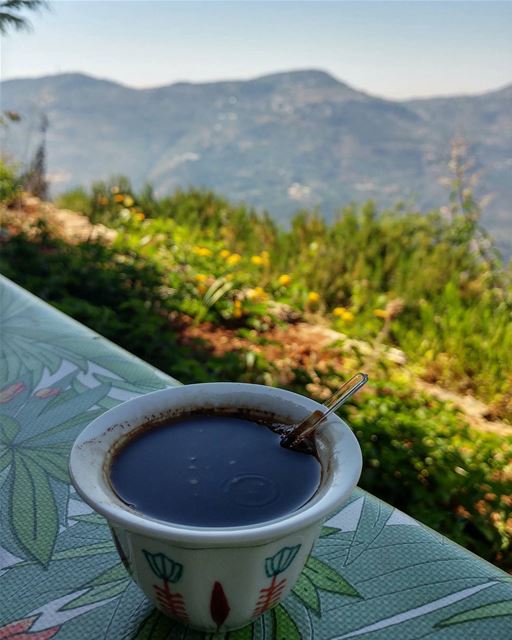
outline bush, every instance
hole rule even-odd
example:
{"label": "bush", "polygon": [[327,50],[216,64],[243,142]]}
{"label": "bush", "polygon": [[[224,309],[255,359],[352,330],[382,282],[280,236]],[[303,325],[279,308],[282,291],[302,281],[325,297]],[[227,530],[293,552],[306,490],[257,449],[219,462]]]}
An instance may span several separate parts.
{"label": "bush", "polygon": [[[202,190],[177,191],[173,196],[157,200],[149,187],[135,195],[126,180],[119,179],[95,185],[88,207],[94,207],[93,219],[120,229],[123,239],[118,248],[129,247],[167,267],[182,269],[178,283],[194,298],[181,309],[199,319],[223,322],[233,318],[250,325],[258,312],[266,317],[265,302],[269,297],[303,311],[327,314],[336,329],[369,341],[378,340],[401,347],[428,380],[462,392],[471,392],[493,406],[494,416],[512,421],[512,401],[510,397],[512,337],[512,270],[503,268],[490,242],[475,222],[475,206],[467,197],[463,209],[454,209],[448,217],[436,210],[426,215],[396,209],[379,213],[371,202],[360,208],[346,207],[332,224],[327,224],[317,213],[304,211],[296,215],[289,230],[277,228],[267,215],[259,215],[245,206],[234,206],[214,194]],[[224,285],[221,295],[209,288]],[[229,278],[231,286],[220,281]]]}
{"label": "bush", "polygon": [[89,195],[85,189],[81,187],[68,191],[60,196],[56,199],[56,204],[59,208],[68,209],[91,217],[92,209]]}
{"label": "bush", "polygon": [[20,182],[13,167],[0,160],[0,202],[8,206],[15,200],[19,192],[20,186]]}
{"label": "bush", "polygon": [[132,253],[122,254],[100,242],[88,242],[69,244],[53,236],[45,224],[41,222],[30,234],[16,233],[4,243],[0,252],[0,272],[61,310],[134,354],[176,377],[184,383],[239,379],[251,382],[261,382],[260,365],[248,370],[245,353],[227,355],[221,358],[212,357],[209,345],[196,341],[184,347],[178,343],[169,314],[174,311],[175,303],[168,298],[162,285],[162,273],[151,263]]}
{"label": "bush", "polygon": [[440,532],[444,532],[461,545],[507,569],[512,569],[511,553],[512,517],[512,439],[476,432],[468,427],[457,412],[428,397],[411,393],[410,389],[381,384],[362,406],[350,412],[349,420],[359,439],[366,464],[360,486],[375,494],[383,496],[394,505]]}

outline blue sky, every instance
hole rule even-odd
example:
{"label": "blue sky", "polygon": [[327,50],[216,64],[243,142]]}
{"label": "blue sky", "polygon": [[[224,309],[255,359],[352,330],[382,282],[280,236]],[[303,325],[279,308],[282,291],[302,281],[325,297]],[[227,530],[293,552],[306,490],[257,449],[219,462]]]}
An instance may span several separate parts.
{"label": "blue sky", "polygon": [[60,0],[51,2],[52,11],[32,15],[33,32],[13,33],[2,40],[2,79],[76,71],[111,79],[136,87],[156,86],[182,80],[201,81],[252,77],[277,71],[302,68],[321,68],[356,87],[378,95],[393,98],[482,92],[512,82],[512,2],[419,1],[403,2],[318,2],[183,2],[140,0]]}

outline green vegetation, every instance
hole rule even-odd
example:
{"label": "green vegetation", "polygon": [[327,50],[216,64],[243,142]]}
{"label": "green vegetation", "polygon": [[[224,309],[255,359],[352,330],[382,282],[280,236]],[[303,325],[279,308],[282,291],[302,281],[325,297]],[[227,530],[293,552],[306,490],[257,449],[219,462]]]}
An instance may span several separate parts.
{"label": "green vegetation", "polygon": [[471,392],[491,404],[496,417],[512,419],[510,354],[512,350],[512,298],[511,271],[503,269],[489,239],[478,225],[480,211],[469,193],[455,183],[449,212],[424,215],[395,210],[378,213],[371,202],[360,209],[347,206],[332,225],[324,222],[317,214],[304,211],[295,216],[289,231],[278,229],[268,216],[259,216],[243,206],[235,207],[213,194],[197,191],[177,192],[171,197],[157,200],[149,187],[136,196],[125,179],[117,179],[109,183],[97,183],[89,196],[81,189],[61,198],[59,205],[86,212],[93,222],[101,222],[120,231],[116,249],[130,250],[163,270],[163,283],[172,289],[175,308],[197,319],[234,323],[259,328],[271,300],[287,303],[300,310],[320,313],[332,320],[334,327],[358,339],[384,341],[402,348],[424,378],[458,391]]}
{"label": "green vegetation", "polygon": [[30,23],[23,13],[27,11],[39,10],[47,5],[46,0],[0,0],[0,33],[6,35],[10,29],[19,30],[25,30],[30,28]]}
{"label": "green vegetation", "polygon": [[[371,202],[361,209],[348,206],[330,226],[314,213],[299,212],[288,231],[276,227],[269,218],[207,192],[192,190],[158,200],[149,188],[135,194],[124,178],[94,185],[91,193],[79,189],[62,197],[58,205],[84,212],[94,221],[119,231],[114,241],[67,242],[43,222],[24,231],[11,216],[5,219],[0,265],[4,274],[131,351],[184,382],[231,379],[276,384],[321,398],[353,371],[363,367],[371,373],[372,385],[346,412],[363,448],[365,468],[360,485],[504,568],[511,569],[512,439],[472,430],[458,411],[418,391],[413,382],[417,374],[454,389],[470,390],[492,403],[494,414],[508,420],[512,417],[510,364],[507,355],[512,352],[510,273],[503,268],[478,224],[479,212],[469,193],[455,190],[449,214],[433,212],[426,216],[398,210],[378,213]],[[269,356],[276,330],[298,319],[327,324],[339,331],[335,358],[321,362],[312,357],[292,358],[285,373],[281,361]],[[214,327],[241,343],[218,353],[208,333]],[[386,354],[390,345],[405,350],[409,364],[397,364]]]}
{"label": "green vegetation", "polygon": [[20,182],[13,168],[0,160],[0,202],[3,203],[10,204],[14,202],[17,196],[19,190]]}

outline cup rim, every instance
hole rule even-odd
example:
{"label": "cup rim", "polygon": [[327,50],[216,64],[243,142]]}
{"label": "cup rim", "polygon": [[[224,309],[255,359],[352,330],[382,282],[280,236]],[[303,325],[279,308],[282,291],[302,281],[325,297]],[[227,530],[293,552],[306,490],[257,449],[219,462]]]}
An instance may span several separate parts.
{"label": "cup rim", "polygon": [[194,384],[167,388],[133,398],[107,411],[89,423],[76,439],[71,450],[69,464],[71,482],[82,499],[111,523],[150,537],[171,540],[191,547],[222,547],[261,544],[321,522],[346,501],[358,482],[362,466],[361,450],[355,435],[345,422],[335,414],[330,414],[316,436],[316,440],[323,467],[329,457],[327,477],[320,492],[298,510],[276,519],[238,527],[200,527],[177,524],[155,519],[136,511],[125,504],[115,495],[106,477],[105,468],[115,442],[157,415],[174,407],[183,409],[190,408],[186,401],[196,403],[196,407],[205,406],[206,398],[230,400],[233,406],[244,406],[243,402],[254,402],[260,397],[281,404],[301,419],[322,405],[305,396],[283,389],[248,383],[219,382]]}

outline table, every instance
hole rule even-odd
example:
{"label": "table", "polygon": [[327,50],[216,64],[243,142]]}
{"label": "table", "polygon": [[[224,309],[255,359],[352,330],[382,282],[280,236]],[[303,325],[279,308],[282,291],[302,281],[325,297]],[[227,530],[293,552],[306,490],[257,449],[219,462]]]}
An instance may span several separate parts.
{"label": "table", "polygon": [[[126,398],[178,383],[49,306],[2,277],[0,281],[0,347],[2,362],[0,373],[0,639],[26,640],[133,639],[139,640],[198,639],[204,635],[184,628],[156,612],[129,578],[118,557],[106,523],[80,500],[69,483],[67,460],[72,441],[90,420]],[[284,603],[241,631],[208,636],[230,640],[285,640],[314,639],[408,640],[424,638],[439,640],[512,639],[512,582],[511,577],[397,510],[361,490],[355,490],[348,504],[326,522],[323,532],[292,595]]]}

